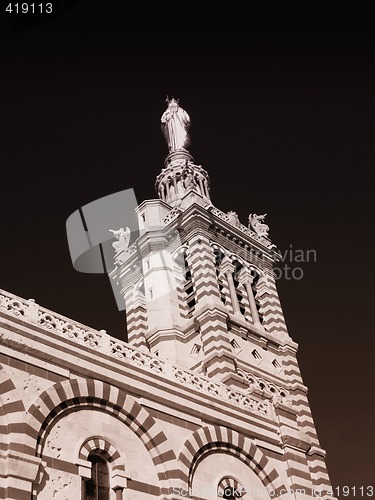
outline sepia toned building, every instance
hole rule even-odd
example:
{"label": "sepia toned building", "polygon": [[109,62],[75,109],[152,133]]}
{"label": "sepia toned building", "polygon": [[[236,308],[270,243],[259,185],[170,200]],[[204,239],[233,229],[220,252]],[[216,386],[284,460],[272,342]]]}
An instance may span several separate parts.
{"label": "sepia toned building", "polygon": [[144,201],[136,208],[140,234],[131,244],[119,234],[111,279],[120,289],[126,307],[128,343],[46,309],[34,302],[0,290],[0,498],[20,500],[64,500],[233,499],[256,500],[277,498],[299,500],[316,497],[330,499],[330,485],[325,463],[325,452],[320,446],[296,356],[298,347],[288,334],[273,275],[273,266],[279,257],[269,237],[269,229],[261,215],[250,214],[248,224],[243,226],[235,212],[224,213],[213,205],[210,195],[210,180],[207,171],[195,162],[189,151],[189,116],[173,98],[162,118],[162,125],[169,149],[164,167],[156,180],[157,199]]}

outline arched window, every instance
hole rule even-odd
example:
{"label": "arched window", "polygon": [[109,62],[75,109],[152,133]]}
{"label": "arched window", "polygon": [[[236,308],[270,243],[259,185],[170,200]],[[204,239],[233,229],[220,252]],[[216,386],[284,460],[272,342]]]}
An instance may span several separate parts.
{"label": "arched window", "polygon": [[259,298],[257,291],[258,285],[258,283],[260,276],[259,272],[255,269],[252,269],[252,274],[254,278],[252,284],[252,288],[257,309],[259,318],[261,324],[263,324],[263,315],[261,312],[261,306]]}
{"label": "arched window", "polygon": [[196,303],[194,287],[191,270],[189,265],[186,251],[180,251],[175,258],[175,269],[177,276],[176,276],[183,300],[186,305],[185,313],[188,318],[192,318]]}
{"label": "arched window", "polygon": [[87,480],[85,484],[85,493],[84,500],[110,500],[109,471],[108,465],[106,460],[100,456],[96,454],[91,454],[88,458],[92,465],[91,474],[91,479]]}
{"label": "arched window", "polygon": [[246,291],[243,286],[240,285],[238,277],[240,272],[243,267],[242,263],[241,263],[237,260],[236,259],[233,263],[235,267],[233,275],[233,279],[236,290],[237,300],[239,305],[240,311],[243,316],[247,313],[246,308]]}
{"label": "arched window", "polygon": [[215,266],[215,267],[218,283],[220,293],[220,297],[223,304],[226,305],[227,301],[226,291],[224,285],[224,284],[220,271],[221,262],[222,262],[224,258],[224,254],[222,250],[218,247],[214,246]]}
{"label": "arched window", "polygon": [[218,496],[226,500],[237,500],[246,496],[246,493],[242,485],[235,478],[227,476],[223,478],[219,483],[218,488]]}

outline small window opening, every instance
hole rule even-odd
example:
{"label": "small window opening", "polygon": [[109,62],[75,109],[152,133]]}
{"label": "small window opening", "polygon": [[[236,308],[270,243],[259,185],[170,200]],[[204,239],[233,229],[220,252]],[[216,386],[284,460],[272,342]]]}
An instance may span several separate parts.
{"label": "small window opening", "polygon": [[235,349],[240,349],[240,346],[238,342],[234,339],[233,338],[230,342],[230,343],[234,350]]}
{"label": "small window opening", "polygon": [[88,457],[88,459],[92,464],[91,474],[91,478],[85,484],[85,500],[110,500],[109,473],[107,462],[103,458],[95,454]]}
{"label": "small window opening", "polygon": [[261,360],[262,358],[262,357],[256,349],[255,348],[252,352],[253,357],[256,359]]}

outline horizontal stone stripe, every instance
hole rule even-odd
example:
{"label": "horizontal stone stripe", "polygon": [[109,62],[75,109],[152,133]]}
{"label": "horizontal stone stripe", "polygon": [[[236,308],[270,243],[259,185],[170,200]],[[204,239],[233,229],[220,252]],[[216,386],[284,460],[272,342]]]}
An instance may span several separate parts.
{"label": "horizontal stone stripe", "polygon": [[269,328],[278,329],[282,331],[284,331],[286,330],[286,326],[283,321],[280,320],[269,315],[265,314],[263,318]]}
{"label": "horizontal stone stripe", "polygon": [[306,393],[301,392],[297,392],[292,390],[290,392],[293,396],[293,400],[297,403],[301,405],[305,405],[306,407],[310,408],[309,401],[308,397],[307,397]]}
{"label": "horizontal stone stripe", "polygon": [[227,347],[228,349],[229,343],[229,338],[227,334],[223,334],[222,330],[220,329],[212,329],[214,330],[206,331],[201,332],[201,336],[205,343],[205,346],[207,346],[211,343],[216,343],[219,347],[223,344],[225,345],[222,347]]}
{"label": "horizontal stone stripe", "polygon": [[24,412],[24,406],[21,400],[15,400],[17,401],[12,401],[7,403],[3,403],[2,405],[2,409],[4,413],[8,415],[8,414],[20,412]]}
{"label": "horizontal stone stripe", "polygon": [[310,425],[314,427],[314,422],[311,413],[311,411],[307,411],[304,407],[302,409],[300,405],[295,405],[298,410],[298,420],[301,425],[306,425],[306,426]]}
{"label": "horizontal stone stripe", "polygon": [[262,307],[265,308],[270,308],[273,310],[277,310],[278,313],[282,315],[282,310],[279,305],[279,302],[278,298],[273,295],[269,294],[261,296],[262,302]]}
{"label": "horizontal stone stripe", "polygon": [[25,423],[24,418],[23,418],[21,422],[10,422],[8,426],[8,429],[10,433],[15,434],[19,434],[24,436],[24,439],[28,437],[32,439],[36,439],[37,435],[34,428],[26,422]]}
{"label": "horizontal stone stripe", "polygon": [[287,333],[287,329],[281,324],[275,324],[275,322],[271,321],[270,321],[266,323],[268,331],[274,333],[274,332]]}
{"label": "horizontal stone stripe", "polygon": [[300,479],[305,479],[309,481],[311,481],[311,477],[310,473],[305,470],[302,470],[298,468],[289,466],[287,469],[287,473],[288,477],[297,477]]}
{"label": "horizontal stone stripe", "polygon": [[324,461],[323,459],[320,463],[316,463],[316,461],[311,462],[309,459],[309,468],[312,474],[322,473],[327,474],[327,469]]}
{"label": "horizontal stone stripe", "polygon": [[227,326],[225,322],[223,321],[221,317],[219,319],[217,316],[213,315],[208,315],[208,313],[205,317],[199,320],[199,325],[201,329],[202,333],[204,331],[217,331],[225,333],[227,333]]}
{"label": "horizontal stone stripe", "polygon": [[328,488],[331,487],[331,483],[329,478],[328,475],[326,476],[319,476],[314,480],[314,484],[318,486],[327,486]]}
{"label": "horizontal stone stripe", "polygon": [[224,345],[220,347],[220,346],[221,345],[216,342],[212,341],[206,344],[204,340],[203,338],[203,340],[204,352],[206,356],[211,356],[214,354],[216,354],[218,358],[221,357],[225,357],[228,359],[232,352],[232,348]]}
{"label": "horizontal stone stripe", "polygon": [[206,296],[211,296],[212,294],[218,296],[219,292],[219,289],[218,284],[212,281],[209,281],[204,284],[200,284],[195,287],[194,290],[198,298],[201,299]]}
{"label": "horizontal stone stripe", "polygon": [[145,319],[146,318],[137,316],[133,318],[128,318],[127,324],[128,330],[129,331],[130,329],[133,330],[136,328],[143,329],[145,325]]}
{"label": "horizontal stone stripe", "polygon": [[7,487],[9,488],[4,488],[0,489],[0,494],[2,489],[3,490],[3,494],[2,498],[9,500],[30,500],[31,494],[31,490],[23,490],[18,488],[12,487]]}
{"label": "horizontal stone stripe", "polygon": [[284,369],[284,373],[288,378],[292,378],[292,377],[298,380],[302,380],[300,371],[292,368],[287,368],[289,367],[285,366],[283,359],[282,361]]}
{"label": "horizontal stone stripe", "polygon": [[[8,377],[1,382],[0,383],[0,396],[4,396],[5,394],[10,392],[16,389],[13,382]],[[0,372],[1,375],[5,377],[7,376],[4,371],[3,368]]]}
{"label": "horizontal stone stripe", "polygon": [[311,419],[312,421],[312,415],[311,410],[308,399],[302,399],[300,398],[296,400],[294,396],[293,398],[294,406],[298,407],[300,417],[305,416],[306,416],[307,419]]}
{"label": "horizontal stone stripe", "polygon": [[[209,371],[209,375],[210,377],[214,377],[218,375],[224,375],[228,373],[228,366],[216,366],[215,365],[215,363],[212,363],[212,365],[208,365],[208,368],[210,368],[213,366],[215,366],[216,367],[214,369],[210,369]],[[217,362],[216,364],[217,365]]]}
{"label": "horizontal stone stripe", "polygon": [[136,348],[140,348],[144,346],[146,344],[145,341],[135,341],[131,339],[129,339],[129,343],[130,343]]}
{"label": "horizontal stone stripe", "polygon": [[312,437],[317,438],[316,430],[314,426],[312,424],[298,421],[301,427],[303,427],[303,431],[308,434],[314,436]]}
{"label": "horizontal stone stripe", "polygon": [[286,328],[286,326],[283,319],[274,315],[275,314],[266,314],[264,318],[267,322],[268,325],[271,326],[279,328]]}
{"label": "horizontal stone stripe", "polygon": [[43,455],[43,459],[47,464],[47,466],[53,469],[72,474],[78,475],[78,466],[71,462],[59,459],[55,457],[52,457],[47,455]]}
{"label": "horizontal stone stripe", "polygon": [[32,443],[32,447],[24,442],[24,436],[20,434],[19,438],[19,442],[15,441],[9,443],[8,448],[9,451],[20,452],[29,455],[34,456],[35,454],[35,442]]}
{"label": "horizontal stone stripe", "polygon": [[226,353],[227,355],[231,353],[232,349],[225,345],[220,346],[220,344],[219,343],[210,341],[206,344],[204,341],[204,351],[206,356],[208,356],[212,353],[216,352],[220,353],[220,357],[224,357]]}
{"label": "horizontal stone stripe", "polygon": [[167,452],[156,455],[152,457],[152,460],[155,465],[162,464],[168,464],[168,462],[172,462],[176,460],[175,454],[172,450],[167,451]]}
{"label": "horizontal stone stripe", "polygon": [[318,467],[314,468],[310,468],[310,471],[314,481],[319,480],[324,480],[329,482],[329,477],[327,471],[325,467]]}
{"label": "horizontal stone stripe", "polygon": [[277,308],[277,304],[273,301],[269,300],[265,300],[262,303],[261,307],[262,311],[266,312],[271,318],[272,316],[276,319],[278,319],[284,322],[285,320],[284,315],[283,317],[282,311]]}
{"label": "horizontal stone stripe", "polygon": [[295,356],[289,355],[291,354],[286,355],[281,352],[282,356],[282,361],[287,365],[286,368],[290,368],[289,367],[292,369],[299,370],[299,365],[297,360]]}
{"label": "horizontal stone stripe", "polygon": [[133,479],[131,479],[127,481],[127,490],[140,492],[158,497],[160,494],[160,486],[153,485],[146,483],[141,482]]}

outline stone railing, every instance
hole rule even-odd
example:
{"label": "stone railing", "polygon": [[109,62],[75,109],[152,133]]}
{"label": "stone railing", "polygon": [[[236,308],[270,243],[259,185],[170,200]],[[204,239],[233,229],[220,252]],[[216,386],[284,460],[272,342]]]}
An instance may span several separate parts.
{"label": "stone railing", "polygon": [[60,334],[63,336],[92,348],[97,348],[101,346],[103,337],[106,333],[104,330],[98,331],[75,321],[73,321],[65,317],[40,306],[32,299],[26,300],[3,291],[0,291],[0,310],[16,317],[39,325],[46,329]]}
{"label": "stone railing", "polygon": [[[215,215],[219,218],[232,225],[233,225],[229,216],[220,210],[215,207],[211,207],[213,208],[210,208],[210,212]],[[249,236],[257,240],[260,238],[256,233],[244,225],[240,223],[235,224],[235,228],[236,227]]]}
{"label": "stone railing", "polygon": [[170,212],[164,217],[163,222],[166,226],[167,225],[179,216],[183,211],[180,207],[175,207],[170,210]]}
{"label": "stone railing", "polygon": [[173,375],[176,380],[184,385],[195,389],[199,391],[210,395],[221,400],[227,401],[240,407],[271,418],[272,416],[272,409],[270,404],[267,400],[262,401],[249,396],[246,392],[231,388],[222,383],[214,381],[208,378],[189,371],[184,369],[173,367]]}
{"label": "stone railing", "polygon": [[159,374],[170,380],[201,393],[209,395],[219,400],[229,402],[245,410],[274,419],[274,415],[271,402],[266,398],[258,399],[249,395],[249,391],[243,391],[231,388],[224,384],[185,369],[174,366],[156,356],[142,350],[133,347],[129,344],[108,335],[105,330],[98,331],[39,306],[33,299],[26,300],[0,290],[0,312],[37,325],[46,330],[58,334],[74,343],[80,344],[97,352],[109,355],[154,374]]}
{"label": "stone railing", "polygon": [[288,391],[284,388],[255,376],[238,368],[237,374],[242,377],[247,384],[249,388],[248,390],[250,393],[254,392],[262,395],[267,398],[269,398],[274,402],[281,402],[289,407],[292,403]]}
{"label": "stone railing", "polygon": [[219,218],[230,224],[238,229],[245,234],[249,236],[267,247],[271,246],[271,241],[267,238],[263,236],[258,234],[238,221],[234,223],[229,215],[223,212],[215,207],[211,206],[209,209],[210,212],[215,215]]}

